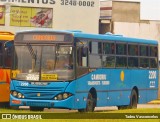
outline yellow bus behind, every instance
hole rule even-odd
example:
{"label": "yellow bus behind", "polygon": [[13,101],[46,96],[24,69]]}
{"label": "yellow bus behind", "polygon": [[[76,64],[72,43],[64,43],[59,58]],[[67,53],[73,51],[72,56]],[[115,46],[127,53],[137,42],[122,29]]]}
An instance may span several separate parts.
{"label": "yellow bus behind", "polygon": [[10,73],[11,69],[10,71],[11,65],[11,49],[9,50],[6,49],[5,44],[9,42],[13,42],[14,38],[14,34],[10,32],[6,32],[0,31],[0,103],[9,103],[10,86]]}

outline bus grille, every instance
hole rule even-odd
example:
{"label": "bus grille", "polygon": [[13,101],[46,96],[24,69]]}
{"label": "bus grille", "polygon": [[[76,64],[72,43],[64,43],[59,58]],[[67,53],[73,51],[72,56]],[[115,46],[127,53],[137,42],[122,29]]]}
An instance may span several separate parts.
{"label": "bus grille", "polygon": [[63,87],[49,87],[51,88],[47,87],[17,87],[19,86],[16,87],[17,91],[21,91],[21,92],[25,97],[25,99],[43,99],[48,100],[53,99],[53,97],[59,93],[63,92],[65,88]]}

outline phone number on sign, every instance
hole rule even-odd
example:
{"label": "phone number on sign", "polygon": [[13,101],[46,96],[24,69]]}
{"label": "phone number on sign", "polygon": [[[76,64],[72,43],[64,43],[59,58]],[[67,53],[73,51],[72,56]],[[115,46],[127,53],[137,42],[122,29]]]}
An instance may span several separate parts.
{"label": "phone number on sign", "polygon": [[76,6],[81,6],[94,7],[95,2],[93,1],[89,1],[83,0],[85,1],[71,0],[61,0],[61,5],[65,5]]}

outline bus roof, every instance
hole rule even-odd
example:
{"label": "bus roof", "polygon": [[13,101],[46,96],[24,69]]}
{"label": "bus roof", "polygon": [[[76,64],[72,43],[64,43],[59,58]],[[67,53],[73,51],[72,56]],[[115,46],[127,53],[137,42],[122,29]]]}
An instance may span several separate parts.
{"label": "bus roof", "polygon": [[74,37],[77,37],[82,38],[80,37],[87,38],[98,39],[104,41],[102,40],[107,41],[105,40],[112,41],[124,42],[137,43],[150,44],[154,44],[154,45],[156,44],[157,46],[158,42],[159,41],[146,39],[137,38],[125,37],[122,35],[108,34],[94,34],[80,33],[76,33],[75,32]]}
{"label": "bus roof", "polygon": [[60,30],[46,29],[43,29],[39,30],[28,30],[17,32],[16,34],[20,33],[35,32],[45,32],[43,31],[47,32],[66,33],[71,34],[75,37],[92,39],[106,41],[112,41],[125,42],[136,43],[151,44],[157,45],[158,43],[158,41],[156,40],[146,39],[138,38],[126,37],[122,35],[118,35],[109,33],[103,34],[97,34],[85,33],[79,30]]}
{"label": "bus roof", "polygon": [[11,42],[14,38],[14,34],[13,33],[4,31],[0,31],[0,40],[7,41],[11,40]]}

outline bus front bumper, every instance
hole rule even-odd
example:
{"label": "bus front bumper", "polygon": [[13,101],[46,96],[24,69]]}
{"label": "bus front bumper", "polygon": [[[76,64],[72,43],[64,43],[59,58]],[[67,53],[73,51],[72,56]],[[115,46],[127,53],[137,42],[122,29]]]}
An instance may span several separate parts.
{"label": "bus front bumper", "polygon": [[10,106],[32,106],[36,107],[51,108],[61,108],[74,109],[73,103],[74,101],[74,97],[72,96],[64,100],[39,100],[31,99],[33,100],[29,99],[20,99],[16,98],[11,95],[10,96]]}

